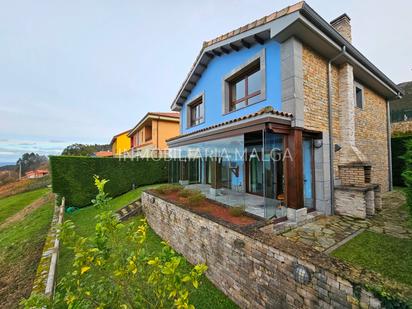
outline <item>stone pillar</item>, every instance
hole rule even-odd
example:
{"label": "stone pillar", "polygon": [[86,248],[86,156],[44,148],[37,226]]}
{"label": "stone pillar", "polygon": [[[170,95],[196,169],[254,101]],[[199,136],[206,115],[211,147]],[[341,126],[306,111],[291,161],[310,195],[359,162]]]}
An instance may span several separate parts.
{"label": "stone pillar", "polygon": [[281,60],[282,108],[283,111],[292,113],[294,115],[292,125],[298,127],[304,127],[304,95],[303,84],[302,43],[293,37],[281,44]]}
{"label": "stone pillar", "polygon": [[330,147],[329,140],[329,136],[328,132],[322,132],[322,139],[315,141],[316,142],[321,143],[321,147],[315,147],[314,151],[315,171],[315,181],[316,203],[316,210],[321,212],[326,215],[330,215],[331,211],[330,170],[330,160],[329,151]]}

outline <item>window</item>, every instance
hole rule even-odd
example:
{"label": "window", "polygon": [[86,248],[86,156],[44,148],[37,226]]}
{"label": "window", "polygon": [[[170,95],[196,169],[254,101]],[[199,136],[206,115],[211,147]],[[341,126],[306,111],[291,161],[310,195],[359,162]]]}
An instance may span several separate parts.
{"label": "window", "polygon": [[359,108],[363,109],[364,103],[364,90],[363,86],[355,82],[355,88],[354,92],[355,100],[355,106]]}
{"label": "window", "polygon": [[147,142],[151,140],[152,138],[152,126],[145,126],[145,142]]}
{"label": "window", "polygon": [[192,100],[193,101],[188,104],[188,127],[192,127],[200,124],[205,121],[204,120],[204,108],[203,95],[202,95]]}
{"label": "window", "polygon": [[224,80],[224,96],[225,100],[224,109],[224,113],[232,112],[245,107],[259,102],[265,99],[265,51],[264,49],[240,67],[231,72]]}

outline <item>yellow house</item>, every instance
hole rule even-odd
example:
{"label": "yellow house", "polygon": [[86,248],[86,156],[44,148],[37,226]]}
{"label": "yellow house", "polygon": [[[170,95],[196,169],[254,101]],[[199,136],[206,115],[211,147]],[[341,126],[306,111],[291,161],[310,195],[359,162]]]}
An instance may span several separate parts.
{"label": "yellow house", "polygon": [[134,156],[145,157],[156,155],[166,154],[168,147],[166,141],[168,139],[179,135],[180,121],[180,113],[172,112],[149,112],[144,116],[134,128],[129,131],[128,135],[131,140],[131,148]]}
{"label": "yellow house", "polygon": [[110,144],[112,148],[112,150],[113,156],[120,155],[124,153],[129,151],[131,148],[131,140],[128,134],[131,130],[127,130],[118,134],[113,137]]}

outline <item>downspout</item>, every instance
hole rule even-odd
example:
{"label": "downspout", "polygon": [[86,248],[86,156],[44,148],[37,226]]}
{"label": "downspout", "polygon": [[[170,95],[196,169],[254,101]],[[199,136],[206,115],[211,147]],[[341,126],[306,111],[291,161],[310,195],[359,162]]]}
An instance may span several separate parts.
{"label": "downspout", "polygon": [[388,158],[388,173],[389,171],[388,178],[388,182],[389,188],[388,186],[389,191],[392,191],[393,187],[392,170],[392,161],[391,142],[391,132],[390,113],[390,107],[388,99],[386,103],[387,115],[387,138]]}
{"label": "downspout", "polygon": [[328,65],[328,118],[329,140],[329,149],[330,167],[329,165],[330,171],[330,191],[331,209],[331,213],[333,216],[335,211],[334,208],[334,152],[333,129],[333,118],[332,111],[333,113],[332,102],[332,63],[337,59],[346,53],[346,46],[343,46],[341,52],[333,58],[329,60]]}

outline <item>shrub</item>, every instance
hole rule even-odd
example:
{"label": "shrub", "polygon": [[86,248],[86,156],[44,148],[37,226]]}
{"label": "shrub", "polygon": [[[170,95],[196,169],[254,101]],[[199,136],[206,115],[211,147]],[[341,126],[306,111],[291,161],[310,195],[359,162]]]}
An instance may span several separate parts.
{"label": "shrub", "polygon": [[412,140],[412,137],[409,132],[409,135],[401,135],[391,138],[392,160],[392,164],[393,184],[396,186],[406,186],[404,179],[401,175],[405,171],[406,167],[406,163],[404,157],[406,153],[407,149],[407,145],[408,141]]}
{"label": "shrub", "polygon": [[195,191],[191,193],[188,197],[188,202],[189,206],[197,206],[205,200],[205,196],[199,191],[198,192],[194,190],[192,191]]}
{"label": "shrub", "polygon": [[186,198],[193,194],[193,191],[195,190],[188,189],[184,189],[179,192],[179,196],[182,197]]}
{"label": "shrub", "polygon": [[407,199],[407,203],[410,210],[412,213],[412,140],[408,140],[405,144],[406,151],[402,158],[405,162],[405,169],[402,174],[403,179],[406,186],[406,191],[405,189]]}
{"label": "shrub", "polygon": [[181,191],[183,188],[184,187],[179,184],[165,184],[158,186],[154,191],[160,194],[168,194]]}
{"label": "shrub", "polygon": [[110,196],[115,197],[131,190],[132,188],[144,185],[167,182],[167,162],[164,160],[146,160],[142,159],[138,160],[111,158],[77,157],[69,156],[51,156],[50,159],[53,192],[65,197],[67,206],[73,206],[82,207],[90,205],[91,201],[98,192],[92,181],[95,174],[106,179],[110,179],[110,182],[106,184],[106,189]]}
{"label": "shrub", "polygon": [[245,214],[245,210],[243,206],[233,206],[235,207],[231,207],[229,210],[230,215],[231,215],[235,217],[239,217]]}
{"label": "shrub", "polygon": [[27,308],[161,308],[195,308],[190,303],[190,295],[193,289],[197,289],[203,274],[208,268],[203,264],[196,265],[188,271],[182,270],[183,258],[179,256],[165,243],[161,254],[157,256],[149,255],[150,248],[146,243],[148,228],[146,220],[136,221],[126,225],[121,223],[113,211],[108,210],[107,203],[100,203],[102,196],[108,198],[103,188],[107,181],[96,178],[96,186],[99,186],[100,199],[97,195],[94,201],[96,207],[101,207],[102,211],[97,216],[97,223],[95,227],[95,235],[88,237],[83,237],[78,234],[73,222],[69,220],[65,221],[62,228],[61,237],[64,244],[73,251],[73,260],[72,269],[58,282],[59,288],[53,299],[51,305],[49,299],[34,294],[28,299],[21,303]]}

